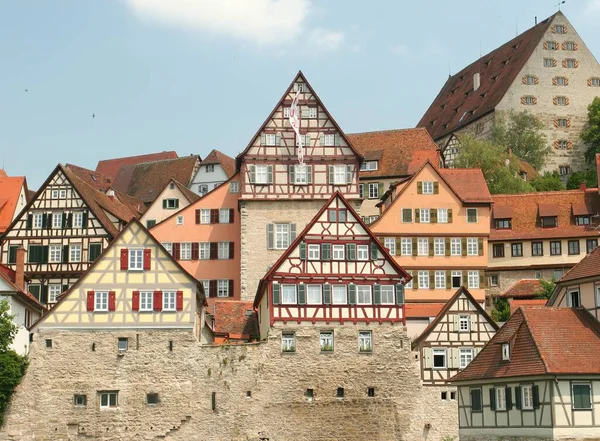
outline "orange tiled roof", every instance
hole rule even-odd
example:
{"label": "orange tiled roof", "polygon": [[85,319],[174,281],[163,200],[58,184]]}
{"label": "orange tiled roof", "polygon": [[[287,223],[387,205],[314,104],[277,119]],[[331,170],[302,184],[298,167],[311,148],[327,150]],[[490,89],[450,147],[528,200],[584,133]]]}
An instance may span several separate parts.
{"label": "orange tiled roof", "polygon": [[512,315],[520,307],[543,306],[545,306],[547,302],[547,299],[513,299],[510,303],[510,311]]}
{"label": "orange tiled roof", "polygon": [[175,179],[170,180],[174,183],[188,201],[189,203],[193,203],[197,201],[201,196],[195,193],[179,182]]}
{"label": "orange tiled roof", "polygon": [[439,161],[439,153],[436,145],[424,128],[389,130],[350,134],[346,135],[355,148],[368,160],[378,160],[378,170],[372,171],[360,171],[360,178],[390,177],[404,176],[415,173],[428,159],[436,165]]}
{"label": "orange tiled roof", "polygon": [[227,334],[229,339],[240,340],[258,340],[258,328],[257,315],[253,308],[253,303],[240,301],[226,300],[215,300],[214,305],[214,332],[221,334]]}
{"label": "orange tiled roof", "polygon": [[491,203],[493,198],[490,193],[484,177],[480,169],[460,169],[440,169],[438,170],[451,187],[464,202]]}
{"label": "orange tiled roof", "polygon": [[99,190],[104,192],[112,186],[113,178],[96,171],[91,170],[71,164],[66,164],[65,167],[69,169],[89,185]]}
{"label": "orange tiled roof", "polygon": [[35,307],[42,312],[46,308],[36,299],[34,295],[29,292],[24,291],[16,285],[16,275],[15,271],[9,268],[2,264],[0,264],[0,278],[4,280],[7,285],[14,291],[21,301],[25,301]]}
{"label": "orange tiled roof", "polygon": [[130,166],[146,162],[178,158],[176,151],[166,151],[164,152],[154,153],[134,156],[124,157],[99,161],[96,168],[96,171],[112,178],[115,178],[120,168],[124,166]]}
{"label": "orange tiled roof", "polygon": [[[493,220],[490,232],[490,239],[495,241],[544,238],[588,237],[599,236],[600,232],[591,227],[576,226],[572,214],[573,206],[584,204],[592,209],[593,213],[598,213],[600,206],[600,198],[595,188],[586,190],[570,190],[509,195],[493,195],[493,208],[492,213],[493,219],[499,218],[494,214],[498,211],[512,210],[512,228],[507,230],[503,229],[496,229]],[[541,228],[538,215],[541,206],[543,210],[549,207],[558,209],[558,228]]]}
{"label": "orange tiled roof", "polygon": [[[472,63],[448,79],[435,99],[416,127],[425,127],[435,141],[442,137],[494,110],[536,48],[555,15],[553,15],[525,32]],[[474,91],[473,77],[477,72],[480,76],[480,87]]]}
{"label": "orange tiled roof", "polygon": [[10,177],[4,176],[0,178],[0,233],[2,233],[9,227],[12,222],[19,199],[21,190],[25,185],[25,192],[27,195],[26,177]]}
{"label": "orange tiled roof", "polygon": [[[449,381],[481,380],[550,374],[600,374],[600,323],[585,309],[543,307],[528,307],[518,309],[469,365]],[[501,354],[502,343],[511,343],[510,360],[503,361]]]}
{"label": "orange tiled roof", "polygon": [[600,247],[596,247],[593,251],[568,271],[559,281],[562,282],[591,277],[600,277]]}
{"label": "orange tiled roof", "polygon": [[229,156],[215,149],[213,149],[204,159],[201,163],[201,165],[216,164],[220,164],[229,179],[235,172],[235,160]]}
{"label": "orange tiled roof", "polygon": [[497,297],[504,298],[531,298],[537,296],[543,290],[542,285],[540,280],[536,279],[523,279],[514,284],[504,292]]}
{"label": "orange tiled roof", "polygon": [[405,308],[406,319],[426,318],[436,317],[439,313],[444,307],[446,303],[406,303]]}

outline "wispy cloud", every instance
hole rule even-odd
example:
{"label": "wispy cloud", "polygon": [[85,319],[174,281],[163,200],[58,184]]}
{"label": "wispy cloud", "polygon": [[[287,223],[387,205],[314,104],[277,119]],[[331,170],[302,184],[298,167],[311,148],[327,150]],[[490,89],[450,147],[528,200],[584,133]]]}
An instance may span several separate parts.
{"label": "wispy cloud", "polygon": [[403,44],[398,44],[396,45],[391,47],[391,50],[392,54],[401,56],[404,55],[408,55],[409,51],[407,47]]}
{"label": "wispy cloud", "polygon": [[309,29],[307,25],[307,19],[314,7],[313,0],[125,0],[131,9],[141,18],[174,27],[183,28],[213,34],[227,36],[259,45],[284,46],[292,43],[298,39],[301,34],[308,35],[311,41],[317,44],[321,51],[340,49],[344,39],[344,33],[321,28]]}

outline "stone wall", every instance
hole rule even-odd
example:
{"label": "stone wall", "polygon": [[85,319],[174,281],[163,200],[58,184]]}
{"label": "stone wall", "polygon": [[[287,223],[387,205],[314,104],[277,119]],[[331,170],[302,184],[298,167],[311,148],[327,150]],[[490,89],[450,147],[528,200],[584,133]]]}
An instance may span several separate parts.
{"label": "stone wall", "polygon": [[[537,271],[541,272],[541,280],[552,281],[555,270],[562,270],[563,274],[567,272],[573,265],[558,266],[555,268],[549,268],[539,269],[533,268],[529,269],[507,270],[497,271],[492,268],[488,268],[486,272],[488,276],[488,287],[486,290],[486,298],[493,297],[503,293],[519,281],[525,279],[534,279]],[[489,286],[489,275],[493,275],[499,275],[499,281],[498,286]]]}
{"label": "stone wall", "polygon": [[[440,400],[439,388],[425,388],[420,385],[418,367],[406,336],[406,328],[396,325],[345,325],[334,328],[334,352],[325,354],[319,350],[319,330],[333,328],[295,324],[272,329],[268,340],[260,343],[235,346],[201,346],[191,334],[183,331],[105,332],[82,332],[49,331],[35,335],[30,354],[31,362],[24,380],[18,388],[6,416],[6,423],[0,434],[1,440],[124,440],[180,440],[227,441],[267,439],[271,441],[380,440],[440,440],[458,433],[456,402]],[[373,330],[374,352],[360,355],[357,350],[357,333],[360,328]],[[98,391],[119,391],[119,405],[116,409],[99,410]],[[296,331],[297,353],[280,353],[281,329]],[[117,337],[129,337],[129,348],[122,356],[117,353]],[[73,404],[73,394],[87,394],[87,405],[79,408]],[[147,393],[159,393],[159,405],[146,405]],[[344,388],[344,398],[335,398],[338,387]],[[314,400],[308,400],[306,389],[314,389]],[[375,397],[367,397],[368,388],[375,388]],[[52,339],[52,348],[46,348],[46,339]],[[173,341],[173,350],[169,351],[169,340]]]}

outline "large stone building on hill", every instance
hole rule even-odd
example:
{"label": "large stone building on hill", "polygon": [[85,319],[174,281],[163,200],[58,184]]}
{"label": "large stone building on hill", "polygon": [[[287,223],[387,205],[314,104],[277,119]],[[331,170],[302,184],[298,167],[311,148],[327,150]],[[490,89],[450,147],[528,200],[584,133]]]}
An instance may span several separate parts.
{"label": "large stone building on hill", "polygon": [[600,95],[600,65],[566,17],[560,11],[479,59],[449,78],[417,126],[426,128],[441,150],[446,164],[450,168],[460,149],[460,143],[457,135],[468,134],[477,137],[490,138],[495,122],[511,111],[529,111],[540,119],[544,126],[544,132],[552,151],[543,170],[558,171],[565,179],[572,172],[586,168],[584,154],[586,147],[579,138],[587,120],[587,107],[596,95]]}

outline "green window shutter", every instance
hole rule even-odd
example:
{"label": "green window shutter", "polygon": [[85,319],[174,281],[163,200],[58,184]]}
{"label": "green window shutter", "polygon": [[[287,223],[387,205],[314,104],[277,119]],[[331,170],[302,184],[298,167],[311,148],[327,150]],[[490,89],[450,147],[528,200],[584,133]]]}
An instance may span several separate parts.
{"label": "green window shutter", "polygon": [[250,165],[248,166],[249,176],[249,181],[251,184],[255,183],[256,177],[256,170],[255,165]]}
{"label": "green window shutter", "polygon": [[306,174],[307,172],[306,179],[308,184],[312,184],[312,166],[307,166],[306,169]]}
{"label": "green window shutter", "polygon": [[397,305],[403,305],[405,302],[405,285],[400,283],[396,285],[396,301]]}
{"label": "green window shutter", "polygon": [[378,248],[376,243],[372,241],[370,249],[371,253],[371,260],[377,260],[378,256]]}
{"label": "green window shutter", "polygon": [[401,239],[400,237],[396,237],[395,240],[395,254],[396,256],[400,256],[401,254]]}
{"label": "green window shutter", "polygon": [[168,200],[164,199],[162,201],[162,207],[163,209],[167,209],[167,201]]}
{"label": "green window shutter", "polygon": [[13,264],[11,263],[16,263],[16,252],[18,247],[16,246],[10,246],[9,249],[9,258],[8,263]]}
{"label": "green window shutter", "polygon": [[267,168],[267,182],[270,184],[274,183],[273,182],[273,167],[272,165],[268,165]]}
{"label": "green window shutter", "polygon": [[299,247],[299,249],[300,259],[305,260],[306,260],[306,243],[304,242],[300,242]]}
{"label": "green window shutter", "polygon": [[324,284],[322,288],[323,292],[323,303],[326,304],[331,304],[331,285],[329,284]]}
{"label": "green window shutter", "polygon": [[334,184],[334,166],[329,164],[328,169],[329,183],[332,184]]}
{"label": "green window shutter", "polygon": [[420,223],[420,209],[415,209],[415,223]]}
{"label": "green window shutter", "polygon": [[356,244],[351,243],[347,243],[349,244],[346,244],[346,250],[347,258],[349,261],[353,261],[356,260]]}
{"label": "green window shutter", "polygon": [[433,208],[430,211],[430,222],[433,223],[437,223],[437,209]]}
{"label": "green window shutter", "polygon": [[49,251],[49,247],[47,246],[43,246],[42,249],[42,259],[41,263],[48,263]]}
{"label": "green window shutter", "polygon": [[383,195],[385,191],[384,184],[383,182],[379,182],[378,185],[379,197],[381,198]]}
{"label": "green window shutter", "polygon": [[291,223],[290,226],[290,243],[294,241],[296,238],[296,225],[295,223]]}
{"label": "green window shutter", "polygon": [[366,184],[359,184],[359,197],[364,198],[364,185]]}
{"label": "green window shutter", "polygon": [[448,209],[448,223],[452,223],[453,222],[452,213],[452,209]]}
{"label": "green window shutter", "polygon": [[373,287],[373,294],[374,304],[376,305],[380,305],[381,303],[381,285],[379,284],[374,284]]}
{"label": "green window shutter", "polygon": [[515,405],[516,409],[522,409],[521,397],[522,391],[521,393],[521,388],[520,386],[516,386],[515,389]]}
{"label": "green window shutter", "polygon": [[82,228],[86,228],[88,227],[88,223],[89,215],[88,211],[84,211],[82,217]]}
{"label": "green window shutter", "polygon": [[67,263],[69,258],[69,245],[65,245],[63,246],[62,255],[62,261],[63,263]]}
{"label": "green window shutter", "polygon": [[356,305],[357,288],[355,284],[349,284],[348,287],[348,303],[351,305]]}
{"label": "green window shutter", "polygon": [[430,237],[429,239],[428,237],[429,255],[430,256],[434,256],[434,239]]}
{"label": "green window shutter", "polygon": [[289,183],[292,184],[295,182],[295,165],[290,165],[288,166],[289,176]]}
{"label": "green window shutter", "polygon": [[298,298],[298,304],[303,305],[307,304],[306,303],[306,285],[304,284],[299,284],[298,286],[297,284]]}
{"label": "green window shutter", "polygon": [[65,211],[62,215],[62,229],[66,229],[67,227],[68,214]]}
{"label": "green window shutter", "polygon": [[270,223],[271,224],[267,224],[267,249],[274,249],[274,224]]}
{"label": "green window shutter", "polygon": [[445,254],[446,256],[450,256],[451,254],[450,241],[451,243],[450,238],[446,238],[445,241]]}
{"label": "green window shutter", "polygon": [[467,240],[466,238],[462,238],[461,241],[461,252],[462,256],[467,256]]}
{"label": "green window shutter", "polygon": [[418,181],[417,184],[417,194],[423,194],[423,183],[420,181]]}
{"label": "green window shutter", "polygon": [[352,165],[347,165],[346,168],[346,183],[348,184],[352,183],[352,175],[353,169]]}
{"label": "green window shutter", "polygon": [[179,206],[179,199],[176,199],[175,202],[175,206],[178,210]]}
{"label": "green window shutter", "polygon": [[513,405],[512,398],[512,388],[508,386],[506,386],[505,389],[506,409],[508,410],[512,410]]}
{"label": "green window shutter", "polygon": [[272,286],[273,302],[272,300],[273,305],[278,305],[281,303],[281,299],[280,286],[278,283],[273,283]]}
{"label": "green window shutter", "polygon": [[496,409],[495,390],[493,387],[489,389],[489,390],[490,410],[495,411]]}
{"label": "green window shutter", "polygon": [[62,291],[63,293],[67,291],[69,287],[69,285],[65,284],[63,285],[62,286]]}
{"label": "green window shutter", "polygon": [[433,185],[434,194],[439,194],[439,182],[434,182]]}
{"label": "green window shutter", "polygon": [[484,243],[483,238],[478,238],[478,252],[479,256],[482,256],[484,253]]}
{"label": "green window shutter", "polygon": [[418,247],[417,242],[418,244],[417,238],[412,238],[412,256],[417,256],[418,254]]}
{"label": "green window shutter", "polygon": [[26,228],[27,230],[31,230],[32,228],[33,215],[28,213],[26,223]]}
{"label": "green window shutter", "polygon": [[326,243],[322,243],[324,244],[321,244],[321,260],[326,261],[331,260],[331,244]]}

